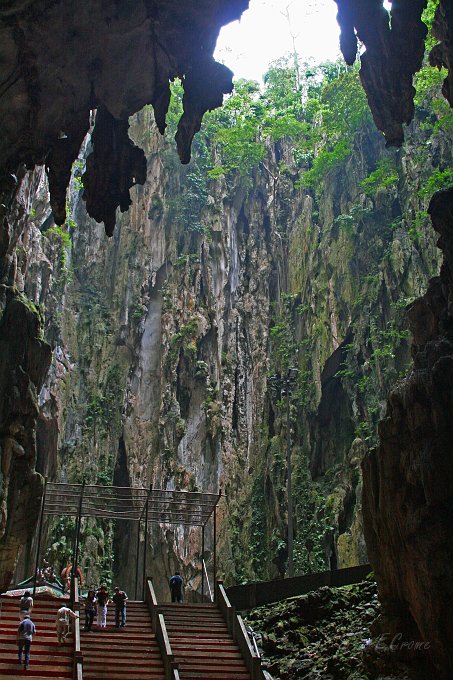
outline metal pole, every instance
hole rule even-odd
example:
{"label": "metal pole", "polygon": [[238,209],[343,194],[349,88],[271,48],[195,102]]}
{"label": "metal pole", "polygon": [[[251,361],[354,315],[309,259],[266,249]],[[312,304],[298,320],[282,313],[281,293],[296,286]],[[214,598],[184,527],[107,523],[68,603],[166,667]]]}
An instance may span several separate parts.
{"label": "metal pole", "polygon": [[201,587],[202,601],[204,601],[204,555],[205,547],[204,549],[205,543],[205,528],[203,524],[202,529],[202,582]]}
{"label": "metal pole", "polygon": [[217,505],[220,501],[222,493],[220,489],[218,499],[216,505],[214,509],[214,534],[213,557],[213,567],[214,589],[214,600],[216,600],[217,589],[216,585],[217,581],[217,552],[216,548],[217,538]]}
{"label": "metal pole", "polygon": [[287,443],[287,499],[288,521],[288,575],[290,578],[294,576],[293,545],[293,514],[292,491],[292,479],[291,456],[291,442],[290,419],[290,377],[288,374],[286,381],[286,411]]}
{"label": "metal pole", "polygon": [[139,562],[140,540],[140,535],[141,517],[140,517],[138,522],[137,529],[137,533],[136,556],[136,560],[135,583],[135,600],[137,600],[138,592],[138,582]]}
{"label": "metal pole", "polygon": [[37,545],[34,578],[33,599],[35,596],[37,577],[39,566],[39,558],[41,542],[42,534],[43,522],[45,502],[47,482],[47,475],[44,480],[44,484],[43,495],[41,500],[40,517],[39,524]]}
{"label": "metal pole", "polygon": [[216,574],[217,570],[216,565],[216,543],[217,525],[216,516],[217,504],[214,509],[214,516],[213,520],[214,526],[214,532],[213,555],[213,569],[214,591],[214,602],[216,599]]}
{"label": "metal pole", "polygon": [[85,484],[85,479],[83,479],[79,502],[78,513],[76,523],[76,529],[75,544],[74,549],[72,566],[71,583],[71,602],[73,602],[74,594],[74,579],[76,578],[79,547],[79,542],[81,526],[82,507]]}
{"label": "metal pole", "polygon": [[148,535],[147,531],[148,527],[148,498],[146,502],[145,517],[145,529],[144,544],[143,567],[143,580],[142,599],[145,600],[146,574],[146,569],[147,547]]}

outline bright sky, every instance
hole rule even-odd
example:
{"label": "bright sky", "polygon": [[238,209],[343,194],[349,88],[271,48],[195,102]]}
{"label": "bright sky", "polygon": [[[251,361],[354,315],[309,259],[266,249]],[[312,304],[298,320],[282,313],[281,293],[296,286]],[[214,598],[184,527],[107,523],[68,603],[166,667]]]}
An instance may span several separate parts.
{"label": "bright sky", "polygon": [[[241,20],[223,27],[218,40],[215,58],[233,70],[235,79],[242,78],[260,80],[267,69],[270,62],[293,51],[293,35],[297,51],[304,62],[311,58],[316,62],[335,60],[339,55],[339,27],[336,21],[337,6],[334,0],[250,0],[250,9],[243,14]],[[290,22],[284,15],[288,9]]]}

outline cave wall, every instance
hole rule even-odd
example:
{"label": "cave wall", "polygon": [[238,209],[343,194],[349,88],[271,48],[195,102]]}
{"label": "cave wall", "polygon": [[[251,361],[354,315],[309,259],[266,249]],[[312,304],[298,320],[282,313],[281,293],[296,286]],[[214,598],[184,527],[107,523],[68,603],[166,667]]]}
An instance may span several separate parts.
{"label": "cave wall", "polygon": [[[288,143],[267,146],[266,172],[258,172],[247,189],[238,177],[230,186],[224,180],[208,181],[208,197],[195,222],[182,221],[179,203],[187,190],[193,167],[181,168],[172,141],[159,138],[149,107],[131,119],[130,135],[146,152],[148,172],[144,187],[134,189],[134,205],[119,219],[112,239],[105,239],[102,227],[87,215],[80,179],[90,142],[75,167],[69,194],[70,238],[52,222],[46,190],[37,195],[27,219],[31,255],[21,263],[21,282],[32,302],[45,308],[45,333],[53,349],[53,362],[41,392],[37,437],[38,471],[64,481],[200,490],[226,493],[219,512],[219,565],[229,582],[279,576],[285,572],[286,518],[285,426],[282,411],[267,385],[267,375],[275,363],[275,345],[268,335],[284,310],[284,293],[292,300],[288,322],[300,347],[298,358],[306,392],[304,400],[293,399],[293,463],[295,470],[298,568],[305,570],[366,562],[360,506],[360,463],[371,442],[360,424],[377,422],[389,384],[409,363],[408,339],[397,339],[393,357],[373,362],[372,355],[383,343],[377,333],[370,339],[371,319],[384,331],[389,321],[400,324],[401,306],[420,294],[439,263],[433,236],[427,229],[414,238],[403,224],[392,230],[396,202],[402,215],[409,216],[421,208],[417,192],[436,163],[449,164],[451,151],[447,140],[432,140],[433,153],[423,166],[413,160],[414,149],[427,146],[416,122],[405,147],[397,155],[399,182],[391,189],[366,197],[359,185],[386,152],[380,136],[369,127],[360,133],[352,157],[330,175],[320,196],[293,187],[298,174]],[[112,565],[117,579],[134,594],[136,526],[85,522],[82,534],[82,566],[93,583],[105,577]],[[159,595],[166,596],[166,581],[177,566],[194,594],[200,587],[200,530],[156,525],[151,530],[147,570],[154,575]],[[48,527],[49,558],[58,561],[71,550],[72,523],[64,522]],[[316,557],[308,554],[306,538],[317,532]],[[352,213],[359,216],[343,229],[338,218]],[[206,537],[206,558],[212,554],[212,525]],[[356,383],[365,374],[368,378],[366,394]],[[143,557],[143,528],[138,545]],[[279,176],[282,160],[288,169]]]}
{"label": "cave wall", "polygon": [[[245,1],[192,3],[142,1],[97,3],[37,2],[14,0],[3,3],[0,12],[0,59],[1,67],[0,116],[2,123],[0,177],[0,267],[2,287],[2,329],[5,347],[1,359],[3,401],[0,425],[2,436],[2,575],[1,588],[11,580],[20,545],[31,540],[32,522],[24,527],[24,516],[35,517],[43,478],[34,469],[54,474],[58,466],[57,453],[60,394],[50,389],[43,398],[38,441],[41,453],[36,448],[37,396],[50,359],[49,346],[43,342],[39,311],[28,301],[46,298],[46,292],[59,298],[52,307],[56,317],[46,320],[50,341],[55,350],[51,369],[59,379],[70,373],[71,365],[58,343],[58,317],[64,304],[64,285],[67,272],[64,243],[48,248],[55,257],[53,262],[43,253],[34,252],[41,244],[33,239],[33,221],[24,223],[24,215],[30,216],[30,202],[42,179],[42,169],[24,177],[27,169],[45,165],[51,192],[44,203],[37,203],[33,210],[47,211],[48,228],[69,219],[66,191],[71,175],[71,169],[92,122],[92,109],[98,109],[98,124],[92,136],[93,145],[85,182],[86,198],[90,213],[103,222],[108,233],[113,231],[116,206],[125,212],[130,204],[129,188],[146,177],[145,156],[128,138],[128,117],[146,104],[153,104],[160,131],[164,132],[169,96],[169,81],[179,75],[185,87],[184,113],[178,131],[178,149],[182,162],[190,160],[190,144],[205,111],[220,105],[224,94],[232,89],[232,72],[211,58],[220,26],[239,17],[249,4]],[[15,337],[23,337],[23,345],[15,347]],[[31,282],[27,288],[24,282],[27,274]],[[30,296],[16,295],[26,289]],[[49,456],[44,450],[51,441]]]}
{"label": "cave wall", "polygon": [[184,110],[177,132],[178,151],[182,162],[189,162],[192,138],[199,128],[204,112],[221,105],[224,93],[232,90],[232,73],[227,67],[214,61],[212,55],[221,25],[239,18],[248,5],[247,0],[208,0],[204,3],[145,0],[126,2],[57,2],[10,0],[0,11],[1,64],[4,77],[0,99],[0,115],[3,131],[0,147],[2,177],[6,181],[21,163],[29,167],[45,164],[49,180],[51,205],[56,223],[63,224],[66,216],[66,189],[70,181],[71,168],[89,128],[92,109],[99,110],[93,137],[93,149],[87,168],[85,187],[88,211],[96,220],[104,222],[107,233],[111,234],[114,227],[116,206],[125,212],[131,203],[128,189],[136,183],[143,183],[146,173],[144,153],[128,138],[128,117],[148,104],[153,104],[159,129],[163,134],[170,96],[169,81],[177,77],[182,78],[185,91]]}
{"label": "cave wall", "polygon": [[408,313],[413,339],[413,367],[407,379],[390,392],[385,416],[379,426],[379,447],[367,455],[363,462],[364,480],[363,502],[366,538],[371,561],[375,570],[383,612],[374,631],[389,635],[400,634],[406,638],[423,640],[441,678],[450,678],[453,670],[450,651],[453,643],[449,605],[453,591],[451,530],[452,521],[451,491],[453,487],[452,442],[452,322],[451,311],[452,277],[451,279],[453,190],[444,190],[433,197],[429,209],[434,228],[440,236],[438,244],[444,257],[440,276],[431,280],[426,294],[412,305]]}
{"label": "cave wall", "polygon": [[[107,122],[105,129],[110,131],[114,139],[118,138],[125,150],[124,157],[131,158],[135,174],[128,172],[121,178],[123,186],[132,183],[138,174],[144,175],[142,158],[130,145],[125,136],[125,116],[132,112],[130,107],[139,109],[144,102],[136,100],[134,94],[127,93],[125,110],[115,108],[125,102],[123,94],[113,90],[110,94],[107,87],[97,88],[98,82],[103,80],[102,71],[106,64],[123,63],[132,46],[143,44],[140,39],[136,40],[130,24],[122,34],[128,36],[129,44],[124,46],[126,57],[114,59],[109,54],[103,62],[101,56],[85,64],[85,71],[89,71],[86,80],[77,78],[74,88],[78,88],[82,81],[84,89],[80,100],[72,99],[72,90],[69,77],[67,86],[53,74],[64,72],[64,66],[57,61],[64,55],[71,54],[77,63],[77,75],[81,63],[80,52],[68,48],[74,38],[78,39],[76,30],[71,37],[64,28],[73,26],[72,17],[87,16],[85,11],[71,13],[71,20],[60,26],[62,3],[53,3],[49,6],[52,17],[41,10],[37,3],[11,1],[1,9],[2,31],[2,63],[6,64],[6,90],[13,96],[10,100],[2,94],[2,119],[6,133],[4,139],[7,147],[2,154],[2,159],[7,159],[2,176],[2,194],[7,197],[2,204],[1,242],[3,292],[2,297],[3,321],[14,319],[19,325],[10,327],[4,337],[11,339],[2,357],[8,357],[8,364],[2,363],[2,372],[16,365],[15,375],[8,375],[7,386],[17,385],[18,390],[14,390],[11,399],[3,399],[1,427],[5,435],[2,441],[2,524],[5,528],[2,540],[6,550],[2,550],[5,579],[11,572],[18,545],[27,539],[23,529],[23,503],[18,513],[14,512],[21,487],[31,500],[30,490],[35,483],[39,486],[39,479],[33,473],[35,456],[34,427],[38,415],[34,398],[40,386],[50,352],[40,337],[38,311],[17,295],[14,286],[19,281],[24,267],[28,268],[28,262],[23,256],[23,251],[16,249],[19,233],[30,233],[29,225],[24,225],[15,214],[16,207],[11,204],[9,198],[14,180],[10,173],[16,170],[18,163],[24,161],[30,165],[46,160],[51,178],[55,217],[59,222],[63,222],[65,209],[64,189],[69,179],[69,169],[78,152],[82,138],[89,125],[88,110],[94,105],[105,108],[110,115],[117,113],[123,122],[116,126],[107,113],[104,118]],[[446,634],[436,625],[435,614],[439,614],[437,621],[442,622],[445,610],[441,607],[436,575],[429,575],[426,568],[429,539],[422,549],[421,567],[416,574],[420,576],[419,587],[414,582],[414,572],[402,569],[397,557],[396,536],[400,534],[401,526],[406,530],[410,523],[407,516],[399,522],[384,522],[388,507],[392,507],[387,485],[382,480],[395,479],[409,490],[409,505],[415,509],[414,516],[426,514],[433,529],[430,535],[442,537],[445,525],[439,511],[444,511],[438,491],[447,487],[442,484],[436,488],[436,501],[424,504],[421,493],[433,496],[429,490],[433,488],[423,474],[424,465],[406,466],[401,454],[406,444],[398,439],[392,419],[398,420],[402,409],[399,404],[400,396],[392,396],[393,406],[389,407],[389,416],[382,428],[382,436],[386,438],[386,423],[392,431],[391,436],[399,440],[392,450],[394,455],[389,455],[384,459],[382,452],[386,445],[382,443],[382,449],[369,460],[379,460],[380,466],[373,462],[366,462],[365,472],[368,479],[365,496],[367,517],[366,530],[372,560],[375,564],[383,600],[389,603],[397,603],[397,610],[410,610],[412,619],[425,639],[434,631],[436,639],[433,643],[433,655],[442,668],[445,678],[451,674],[444,651],[451,642],[444,637],[448,634],[448,622],[445,627]],[[349,61],[355,58],[356,50],[355,28],[359,37],[364,40],[369,56],[365,60],[362,74],[377,123],[386,131],[388,142],[401,144],[401,125],[409,120],[412,114],[411,105],[412,92],[410,82],[411,76],[422,58],[421,42],[423,29],[419,20],[420,12],[425,3],[421,1],[416,3],[408,1],[395,3],[391,30],[379,4],[369,3],[369,8],[352,0],[338,0],[343,30],[343,48]],[[420,361],[420,371],[426,375],[425,395],[422,412],[431,413],[431,404],[436,404],[435,413],[446,414],[450,405],[442,389],[437,390],[439,375],[444,379],[448,372],[448,359],[441,364],[447,366],[447,371],[431,371],[429,361],[432,357],[435,365],[436,350],[444,354],[448,349],[448,331],[442,326],[438,335],[433,331],[432,338],[428,339],[416,329],[416,359]],[[93,211],[97,217],[105,217],[108,228],[112,227],[112,207],[117,200],[124,209],[128,203],[127,190],[119,195],[117,178],[111,178],[108,171],[102,172],[104,156],[101,143],[98,158],[92,177],[94,187],[99,176],[107,191],[100,194],[102,198],[100,212]],[[441,45],[431,54],[433,63],[451,66],[450,42],[452,19],[450,4],[442,0],[438,12],[438,36]],[[444,462],[446,473],[442,482],[449,478],[448,443],[442,442],[446,429],[442,427],[443,417],[436,417],[432,423],[434,428],[439,428],[439,447],[433,447],[431,438],[423,451],[417,447],[414,457],[421,456],[424,462],[433,453],[440,450],[439,457]],[[128,5],[123,12],[113,3],[106,14],[95,21],[89,20],[96,32],[101,25],[113,24],[124,28],[123,19],[135,21],[135,16]],[[439,298],[446,297],[447,282],[439,294],[434,285],[430,290],[429,304],[422,306],[420,318],[436,321],[437,316],[445,317],[446,313],[441,311],[443,302],[439,303]],[[63,411],[58,409],[59,392],[45,389],[47,409],[43,409],[44,417],[58,419]],[[328,341],[319,345],[324,348],[319,366],[320,370],[332,352],[337,350],[338,339],[346,336],[330,324],[331,331],[330,348]],[[69,416],[64,427],[62,418],[59,433],[66,429],[74,435],[67,438],[71,449],[71,442],[76,443],[83,427],[71,414],[71,409],[67,410]],[[53,371],[65,376],[64,381],[70,381],[75,373],[71,373],[72,359],[63,352],[53,352],[63,360],[53,366]],[[90,402],[95,417],[89,419],[87,426],[98,433],[99,420],[106,416],[105,405],[92,400],[89,394]],[[146,45],[153,44],[149,39],[151,29],[154,24],[156,7],[154,3],[142,3],[148,39]],[[412,253],[412,246],[401,239],[395,239],[400,241],[392,249],[394,263],[404,261],[408,253]],[[445,565],[451,562],[451,555],[447,554],[439,569],[447,593],[452,576],[445,571]],[[25,344],[15,347],[10,361],[10,347],[20,335],[14,331],[24,326],[27,330]],[[165,55],[163,71],[168,76],[189,71],[190,67],[186,65],[180,68],[168,69],[167,55]],[[323,377],[319,374],[314,381],[319,399],[324,391],[326,399],[330,388],[323,390]],[[41,442],[55,441],[55,428],[48,422],[48,438],[43,427]],[[249,381],[244,385],[241,376],[235,376],[235,383],[241,386],[250,403],[251,386]],[[383,567],[380,562],[383,544],[394,559]],[[48,255],[43,255],[44,270],[41,281],[44,286],[50,270]],[[157,89],[146,100],[154,100],[158,111],[164,110],[157,100],[163,91]],[[434,608],[426,607],[423,613],[421,603],[426,602],[426,593],[433,593]],[[217,423],[215,410],[210,405],[209,428],[214,431]],[[235,402],[233,422],[238,423],[245,414]],[[19,474],[11,472],[10,461],[26,461],[26,465],[18,464]],[[446,97],[451,97],[451,74],[447,77],[444,87]],[[153,325],[151,319],[148,323],[149,342],[157,344],[153,337]],[[406,551],[408,563],[415,563],[413,547]],[[143,90],[149,94],[149,83],[139,83],[136,92]],[[192,119],[183,141],[188,140],[195,126]],[[413,291],[419,285],[423,286],[426,278],[417,275]],[[310,420],[309,432],[315,432],[318,426],[315,418]],[[55,270],[68,268],[60,260],[54,263]],[[402,267],[389,268],[384,275],[385,281],[389,272],[393,275]],[[185,426],[180,422],[177,408],[175,414],[181,435]],[[100,467],[101,472],[108,467],[109,457],[104,454],[105,461]],[[117,78],[113,68],[113,80],[122,87],[123,77]],[[125,364],[122,357],[118,360],[122,371],[126,374]],[[223,6],[209,3],[209,8],[220,11]],[[160,302],[155,290],[155,310],[159,310]],[[406,387],[409,393],[415,376],[411,376]],[[40,463],[42,470],[46,469],[47,461],[41,456]],[[407,470],[414,470],[414,474],[406,484]],[[187,159],[187,149],[180,143],[183,158]],[[376,502],[378,488],[382,496],[382,505]],[[54,470],[58,454],[54,453],[51,466]],[[185,43],[176,30],[176,42]],[[68,334],[73,326],[72,320],[67,320]],[[424,275],[429,276],[430,269],[423,265]],[[96,332],[90,329],[92,342],[96,339]],[[415,401],[408,401],[409,415]],[[197,72],[198,62],[194,59],[193,72]],[[91,85],[96,82],[94,102]],[[187,102],[189,109],[195,105],[193,99]],[[406,428],[398,421],[399,429],[406,433]],[[60,30],[49,31],[49,26],[58,26]],[[408,538],[407,545],[413,545],[412,534]],[[329,319],[337,319],[331,308]],[[312,243],[309,237],[306,252],[310,250]],[[118,56],[116,40],[112,51]],[[31,346],[37,349],[33,353],[33,361],[30,355]],[[331,291],[327,298],[334,301],[335,297]],[[12,99],[18,104],[18,109],[11,106]],[[437,343],[438,349],[433,349],[429,342]],[[55,344],[58,329],[53,327]],[[410,494],[411,487],[415,487],[414,499]],[[54,255],[58,255],[58,248],[50,249]],[[381,550],[377,551],[377,535],[379,539]],[[142,65],[141,59],[135,59],[133,63]],[[438,412],[436,398],[442,402]],[[92,50],[85,50],[91,60]],[[58,111],[52,116],[47,115],[49,111]],[[35,509],[30,507],[29,514],[35,514]],[[84,47],[92,41],[81,41]],[[176,388],[170,388],[170,399]],[[95,449],[100,449],[98,436]],[[99,232],[94,240],[100,242]],[[433,390],[431,384],[436,385],[436,395]],[[241,476],[236,473],[239,486]],[[388,121],[389,111],[394,116]],[[55,68],[49,68],[49,63],[55,64]],[[417,426],[409,432],[418,432]],[[321,336],[328,337],[325,329]],[[171,8],[169,3],[167,8],[169,16]],[[61,39],[64,49],[57,43]],[[146,315],[148,319],[148,306],[146,302]],[[6,388],[2,388],[2,395],[6,394]],[[18,392],[20,405],[16,405]],[[242,460],[239,469],[245,468]],[[317,470],[322,469],[318,464],[315,460]],[[152,72],[143,68],[142,73]],[[113,157],[113,165],[119,160]],[[158,64],[155,59],[150,66]],[[197,110],[195,120],[200,118]],[[75,466],[81,468],[80,460]],[[103,205],[106,195],[109,200]],[[343,321],[339,328],[345,328]],[[86,385],[79,388],[86,391]],[[423,254],[427,250],[424,243]],[[32,242],[25,241],[28,247]],[[381,74],[386,76],[382,82]],[[401,572],[405,578],[398,577]],[[125,347],[119,342],[118,347]],[[136,308],[137,317],[140,311]],[[90,86],[88,93],[87,82]],[[437,394],[443,395],[438,399]],[[50,86],[43,86],[47,82]]]}
{"label": "cave wall", "polygon": [[39,414],[38,395],[47,373],[51,357],[50,345],[44,340],[42,311],[37,308],[16,285],[20,279],[21,263],[25,262],[23,242],[28,231],[26,217],[41,180],[41,172],[24,177],[18,194],[10,196],[8,208],[3,204],[0,209],[0,232],[1,250],[0,279],[0,449],[1,466],[0,489],[1,518],[0,523],[0,588],[4,588],[11,581],[19,551],[32,537],[35,527],[33,519],[39,515],[40,501],[42,493],[42,477],[35,471],[36,459],[35,427]]}

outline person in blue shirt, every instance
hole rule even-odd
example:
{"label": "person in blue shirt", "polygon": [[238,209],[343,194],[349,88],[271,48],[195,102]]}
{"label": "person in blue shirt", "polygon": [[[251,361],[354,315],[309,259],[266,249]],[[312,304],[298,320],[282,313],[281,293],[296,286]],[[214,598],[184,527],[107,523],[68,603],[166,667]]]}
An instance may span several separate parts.
{"label": "person in blue shirt", "polygon": [[30,618],[30,614],[26,613],[18,628],[17,640],[18,642],[18,660],[19,664],[22,664],[22,655],[24,655],[24,670],[26,670],[29,664],[30,654],[30,649],[33,636],[36,632],[36,629],[34,624]]}
{"label": "person in blue shirt", "polygon": [[170,580],[170,587],[172,602],[182,603],[182,592],[183,580],[179,572],[177,570]]}

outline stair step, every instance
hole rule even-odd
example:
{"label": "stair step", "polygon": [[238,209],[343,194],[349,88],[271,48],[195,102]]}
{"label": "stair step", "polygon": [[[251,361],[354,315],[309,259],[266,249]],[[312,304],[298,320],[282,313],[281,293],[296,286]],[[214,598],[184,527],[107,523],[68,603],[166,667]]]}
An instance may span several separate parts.
{"label": "stair step", "polygon": [[181,678],[191,677],[192,674],[199,678],[208,677],[217,678],[240,678],[243,680],[250,680],[250,675],[245,666],[242,668],[233,668],[229,667],[221,668],[213,666],[209,667],[191,665],[187,665],[180,663],[179,666],[179,670]]}
{"label": "stair step", "polygon": [[172,642],[171,647],[175,656],[183,656],[186,658],[206,658],[207,653],[215,653],[215,659],[236,660],[242,660],[242,656],[239,650],[237,651],[232,650],[230,651],[220,651],[214,648],[207,650],[204,646],[200,645],[195,650],[192,646],[189,650],[186,646],[178,646]]}
{"label": "stair step", "polygon": [[165,671],[163,669],[147,670],[146,672],[134,673],[125,670],[124,673],[119,672],[105,671],[98,669],[95,672],[83,671],[83,676],[84,680],[122,680],[126,678],[129,680],[165,680]]}
{"label": "stair step", "polygon": [[[31,655],[31,660],[27,670],[27,675],[36,676],[40,676],[46,678],[72,678],[73,676],[72,666],[68,669],[65,668],[47,665],[40,666],[36,664],[35,660]],[[16,676],[17,675],[23,675],[23,665],[19,665],[16,658],[15,664],[12,662],[8,663],[0,660],[0,676],[3,677],[8,674]]]}

